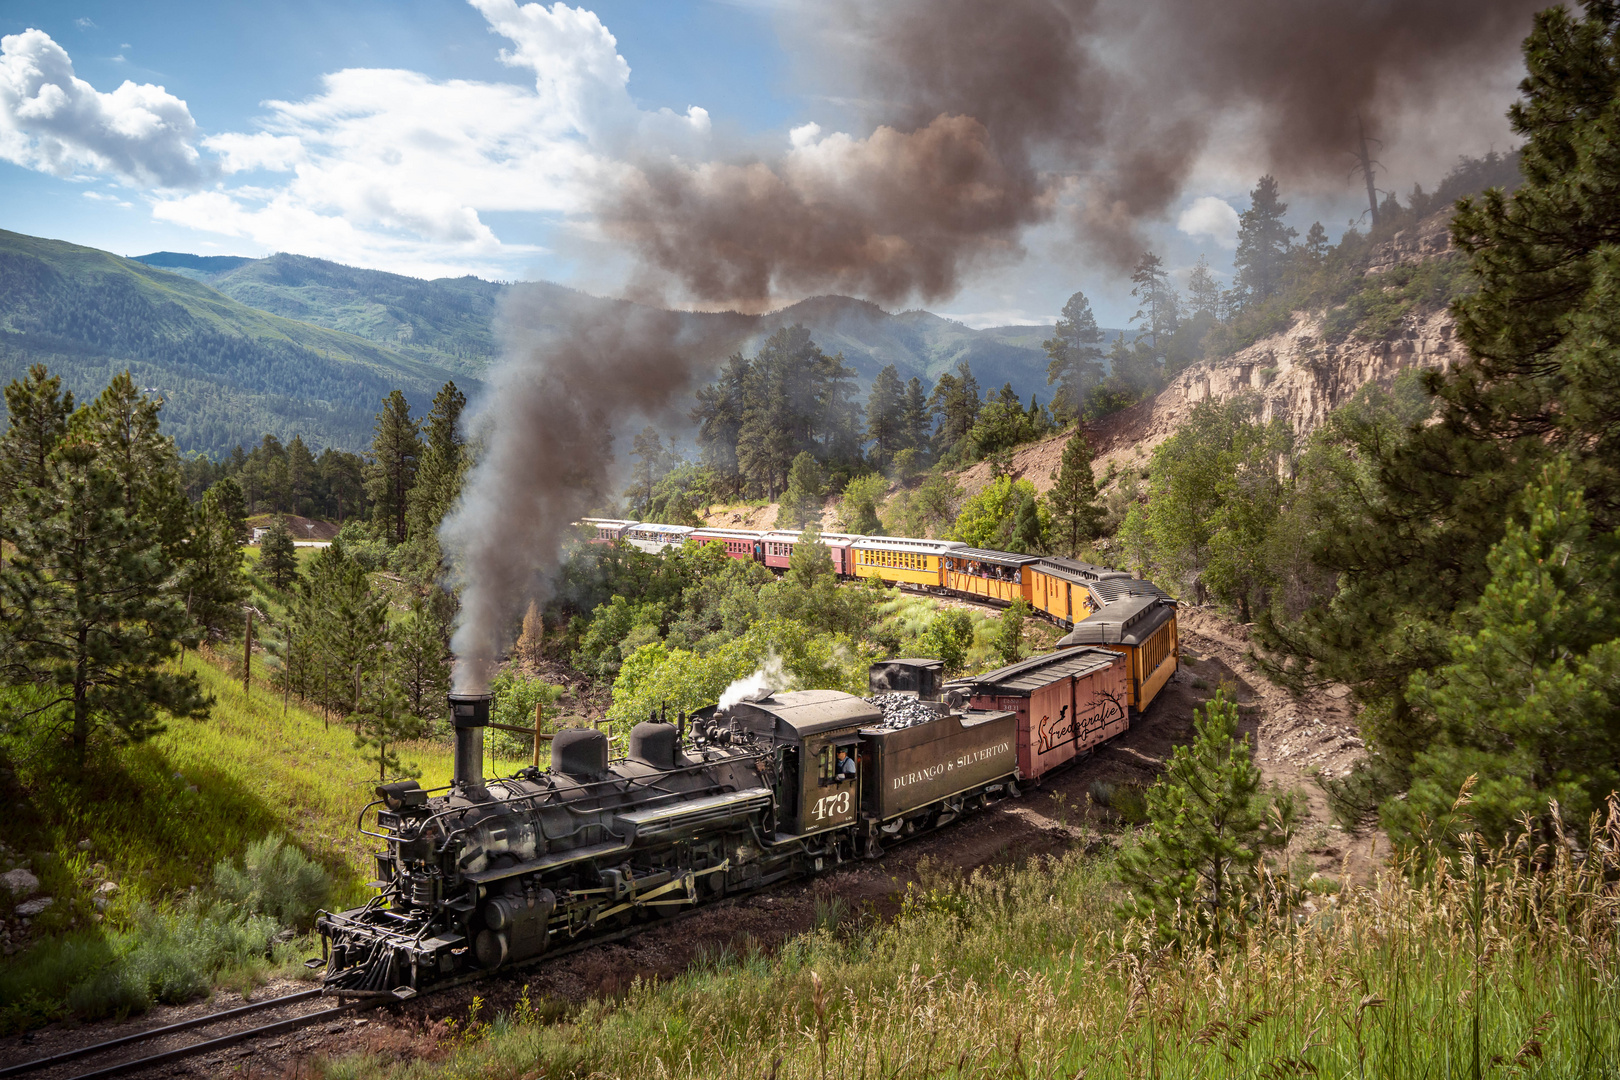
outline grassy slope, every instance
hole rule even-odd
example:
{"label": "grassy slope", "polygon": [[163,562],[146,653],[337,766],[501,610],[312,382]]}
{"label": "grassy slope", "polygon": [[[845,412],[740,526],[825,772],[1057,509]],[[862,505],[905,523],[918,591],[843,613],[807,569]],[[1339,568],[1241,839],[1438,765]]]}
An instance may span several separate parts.
{"label": "grassy slope", "polygon": [[[891,925],[843,919],[835,900],[825,907],[824,926],[772,954],[723,955],[666,984],[637,984],[621,1001],[537,1002],[453,1042],[446,1060],[399,1062],[359,1055],[324,1065],[325,1077],[694,1077],[804,1079],[829,1077],[1433,1077],[1608,1077],[1620,1068],[1620,995],[1613,980],[1615,904],[1596,871],[1538,892],[1521,879],[1499,878],[1475,901],[1472,881],[1454,876],[1420,889],[1393,878],[1320,911],[1262,917],[1247,942],[1216,954],[1155,951],[1115,920],[1114,858],[1069,855],[1056,862],[972,875],[928,874]],[[1476,951],[1469,911],[1479,904],[1484,948]]]}
{"label": "grassy slope", "polygon": [[166,397],[165,425],[183,449],[224,450],[238,442],[253,443],[267,430],[285,439],[298,432],[317,445],[359,447],[369,440],[372,418],[379,398],[398,386],[422,409],[450,373],[356,336],[286,318],[244,305],[191,278],[87,247],[0,231],[0,378],[16,377],[32,362],[44,362],[63,374],[76,395],[95,394],[115,372],[130,366],[142,385],[156,386]]}

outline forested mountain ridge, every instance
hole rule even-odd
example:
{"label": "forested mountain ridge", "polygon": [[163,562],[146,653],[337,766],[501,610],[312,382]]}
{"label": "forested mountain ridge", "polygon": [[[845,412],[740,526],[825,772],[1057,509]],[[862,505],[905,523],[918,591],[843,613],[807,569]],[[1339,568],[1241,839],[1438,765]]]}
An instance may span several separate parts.
{"label": "forested mountain ridge", "polygon": [[[172,269],[204,282],[235,300],[279,315],[354,334],[451,371],[479,375],[498,358],[500,348],[495,327],[500,301],[514,290],[524,295],[541,322],[561,321],[570,313],[601,308],[604,314],[628,302],[595,297],[547,282],[497,283],[470,276],[424,280],[297,255],[278,254],[262,259],[158,253],[136,257],[140,261]],[[967,360],[983,385],[994,388],[1010,381],[1023,400],[1034,392],[1047,399],[1046,356],[1040,344],[1051,328],[1039,325],[975,329],[924,310],[892,314],[877,305],[845,296],[815,296],[761,316],[695,313],[689,317],[698,323],[719,320],[757,327],[740,348],[751,354],[777,329],[802,323],[824,353],[843,353],[864,388],[885,365],[894,364],[904,380],[916,374],[929,384]]]}
{"label": "forested mountain ridge", "polygon": [[164,428],[183,452],[227,453],[239,443],[252,446],[267,432],[285,440],[299,433],[311,447],[357,448],[368,443],[377,403],[396,387],[421,409],[452,373],[355,336],[274,315],[243,304],[190,277],[88,247],[0,230],[0,379],[20,378],[32,363],[45,363],[79,397],[92,396],[118,372],[129,368],[139,386],[154,390],[165,399]]}

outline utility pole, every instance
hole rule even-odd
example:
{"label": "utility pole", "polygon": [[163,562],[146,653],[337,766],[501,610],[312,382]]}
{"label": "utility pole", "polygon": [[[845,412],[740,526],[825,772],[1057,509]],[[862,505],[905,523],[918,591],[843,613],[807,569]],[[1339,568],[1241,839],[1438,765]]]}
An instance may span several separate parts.
{"label": "utility pole", "polygon": [[1371,226],[1377,228],[1379,221],[1379,209],[1374,177],[1374,163],[1370,157],[1364,123],[1358,114],[1359,150],[1359,165],[1364,177],[1369,203]]}
{"label": "utility pole", "polygon": [[248,607],[246,615],[246,629],[244,647],[243,691],[245,696],[249,693],[250,685],[254,608]]}

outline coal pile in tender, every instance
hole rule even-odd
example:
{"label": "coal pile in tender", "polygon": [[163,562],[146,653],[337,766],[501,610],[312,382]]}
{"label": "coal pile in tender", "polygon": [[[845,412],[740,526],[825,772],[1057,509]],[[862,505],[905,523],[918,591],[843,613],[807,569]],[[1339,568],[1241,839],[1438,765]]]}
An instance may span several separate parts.
{"label": "coal pile in tender", "polygon": [[883,719],[879,727],[887,729],[901,729],[938,719],[941,714],[931,705],[913,696],[902,694],[888,694],[869,697],[864,700],[882,710]]}

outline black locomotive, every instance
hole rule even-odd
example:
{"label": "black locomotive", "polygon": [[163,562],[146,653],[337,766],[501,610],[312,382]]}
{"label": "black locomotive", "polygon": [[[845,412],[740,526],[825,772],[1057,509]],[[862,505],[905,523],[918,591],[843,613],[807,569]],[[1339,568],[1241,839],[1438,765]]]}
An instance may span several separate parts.
{"label": "black locomotive", "polygon": [[553,739],[551,766],[489,781],[481,775],[483,732],[490,719],[488,696],[450,695],[455,736],[454,781],[431,792],[410,781],[382,785],[360,816],[361,831],[386,845],[377,855],[379,894],[360,909],[323,913],[316,924],[325,941],[325,986],[336,994],[401,994],[462,974],[516,964],[571,941],[647,918],[672,915],[706,900],[881,853],[882,846],[1017,792],[1017,714],[963,708],[959,700],[940,701],[941,664],[934,660],[899,660],[873,665],[873,700],[834,691],[763,692],[725,707],[710,707],[676,723],[643,722],[631,731],[628,757],[610,761],[608,739],[595,729],[566,730]]}

